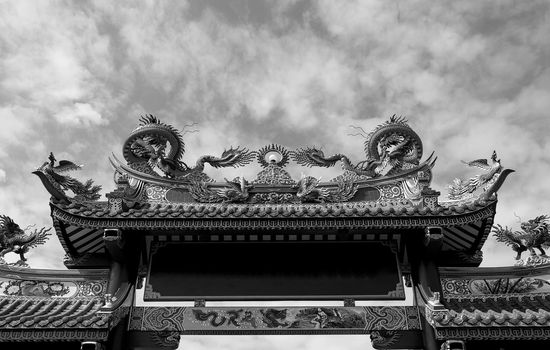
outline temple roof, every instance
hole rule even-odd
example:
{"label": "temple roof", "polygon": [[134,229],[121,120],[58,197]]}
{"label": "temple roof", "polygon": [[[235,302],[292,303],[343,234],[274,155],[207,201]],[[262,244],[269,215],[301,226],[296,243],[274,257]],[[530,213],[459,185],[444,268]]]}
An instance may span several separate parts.
{"label": "temple roof", "polygon": [[49,337],[61,337],[66,340],[90,337],[106,337],[109,331],[119,320],[121,315],[128,311],[122,304],[128,292],[128,288],[122,288],[113,300],[120,299],[116,305],[107,303],[106,289],[108,278],[108,270],[76,270],[72,271],[29,269],[1,265],[0,270],[0,340],[9,340],[18,335],[14,331],[31,331],[65,330],[65,333],[47,333]]}
{"label": "temple roof", "polygon": [[98,314],[98,312],[103,306],[103,300],[101,297],[83,298],[70,298],[66,299],[56,298],[27,297],[15,298],[0,298],[0,328],[103,328],[108,326],[109,318],[107,314]]}
{"label": "temple roof", "polygon": [[[98,202],[100,188],[91,181],[81,182],[64,174],[81,166],[65,160],[57,162],[53,155],[35,172],[52,195],[51,208],[57,233],[65,250],[73,257],[102,251],[101,229],[114,227],[133,230],[207,230],[230,229],[246,230],[267,229],[360,229],[379,228],[422,229],[428,226],[441,226],[444,231],[443,250],[466,251],[471,255],[479,251],[487,236],[495,213],[496,193],[511,170],[503,168],[494,151],[490,160],[479,159],[466,164],[485,169],[485,173],[468,180],[455,180],[449,189],[449,200],[440,200],[440,192],[431,188],[432,172],[437,158],[433,153],[425,158],[421,139],[403,118],[394,116],[368,133],[361,131],[366,159],[356,162],[342,152],[327,157],[319,146],[309,146],[291,150],[276,144],[267,145],[257,150],[239,147],[226,149],[220,156],[204,155],[192,167],[183,162],[184,147],[183,134],[178,129],[150,115],[145,116],[124,142],[122,149],[123,161],[113,154],[109,160],[114,169],[115,190],[105,194],[107,202]],[[221,181],[210,178],[204,171],[207,164],[214,168],[253,166],[254,161],[262,169],[249,181],[243,176]],[[296,179],[284,168],[291,162],[300,167],[332,167],[340,163],[343,170],[340,175],[323,182],[320,177],[303,174]]]}
{"label": "temple roof", "polygon": [[[535,267],[509,267],[487,268],[440,268],[441,282],[443,295],[432,296],[430,301],[426,303],[426,316],[429,322],[442,334],[452,332],[448,329],[461,328],[463,333],[465,329],[496,328],[508,337],[511,335],[503,330],[517,327],[534,329],[544,327],[544,332],[535,333],[540,337],[547,333],[550,325],[550,265]],[[487,332],[477,332],[464,333],[464,337],[483,338],[488,336]]]}
{"label": "temple roof", "polygon": [[447,315],[439,314],[434,315],[433,320],[436,325],[441,327],[468,326],[550,326],[550,294],[545,294],[541,295],[526,295],[504,296],[487,297],[466,299],[445,299],[443,304],[449,311]]}

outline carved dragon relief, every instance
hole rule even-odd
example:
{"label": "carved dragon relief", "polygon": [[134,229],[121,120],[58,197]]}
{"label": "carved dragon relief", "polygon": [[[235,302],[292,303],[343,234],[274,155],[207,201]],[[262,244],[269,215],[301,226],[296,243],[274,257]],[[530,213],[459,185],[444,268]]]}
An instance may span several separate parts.
{"label": "carved dragon relief", "polygon": [[[322,151],[312,148],[289,151],[280,145],[272,144],[255,151],[238,148],[225,151],[220,158],[205,155],[199,159],[196,166],[192,168],[181,161],[184,147],[182,133],[151,115],[140,118],[141,123],[131,134],[124,144],[123,154],[130,167],[119,166],[111,160],[117,171],[129,172],[128,176],[150,192],[158,188],[162,193],[158,199],[162,201],[166,192],[172,188],[180,188],[188,192],[195,201],[205,203],[293,203],[316,202],[344,202],[352,199],[359,188],[355,181],[373,178],[382,178],[385,182],[379,186],[383,203],[399,201],[404,206],[407,202],[417,206],[423,201],[422,191],[429,186],[432,175],[425,177],[429,180],[420,183],[417,178],[421,171],[429,175],[436,159],[429,158],[420,166],[419,162],[422,155],[422,144],[419,137],[408,125],[405,119],[393,116],[385,123],[366,136],[365,147],[367,159],[353,166],[346,156],[338,155],[325,159]],[[220,183],[215,182],[203,172],[205,163],[210,163],[213,167],[240,166],[250,163],[254,157],[264,169],[249,183],[243,179],[237,178]],[[299,165],[314,166],[331,166],[341,159],[346,173],[324,184],[314,177],[305,175],[298,181],[293,180],[284,167],[292,157]],[[255,190],[258,185],[264,189],[266,185],[278,187],[276,191]],[[131,169],[139,172],[133,174]],[[113,212],[119,211],[117,206]]]}
{"label": "carved dragon relief", "polygon": [[37,229],[30,233],[25,233],[26,230],[32,227],[31,225],[24,230],[9,217],[4,215],[0,215],[0,263],[5,264],[3,258],[6,254],[11,252],[20,255],[20,261],[14,264],[19,265],[26,266],[25,261],[27,260],[24,255],[32,248],[45,243],[48,238],[51,228],[46,229],[45,226],[39,230]]}
{"label": "carved dragon relief", "polygon": [[[285,148],[279,145],[271,144],[258,151],[258,161],[264,169],[260,172],[255,180],[250,184],[243,178],[238,177],[231,181],[226,179],[226,187],[220,188],[211,183],[194,181],[188,189],[195,200],[209,203],[220,202],[224,203],[235,202],[270,203],[341,202],[347,201],[353,197],[357,191],[357,185],[350,181],[346,182],[339,182],[337,188],[328,188],[320,186],[320,179],[302,174],[301,179],[296,183],[283,168],[288,163],[289,153]],[[258,185],[271,185],[284,186],[284,192],[265,192],[255,193],[249,201],[249,190]]]}
{"label": "carved dragon relief", "polygon": [[378,126],[371,132],[365,136],[364,149],[367,158],[354,165],[345,154],[336,154],[326,158],[323,151],[315,147],[302,148],[292,152],[291,156],[299,165],[308,166],[331,167],[340,161],[344,170],[352,173],[361,178],[373,178],[398,174],[404,170],[418,166],[423,152],[422,143],[420,138],[407,123],[406,119],[393,115],[389,120]]}
{"label": "carved dragon relief", "polygon": [[203,172],[206,162],[215,168],[243,166],[251,162],[255,156],[255,152],[252,152],[245,148],[231,148],[223,152],[220,157],[205,155],[199,158],[193,168],[181,160],[186,148],[181,133],[172,126],[164,123],[152,115],[146,115],[140,119],[140,124],[130,135],[124,143],[123,148],[123,156],[131,167],[151,175],[159,176],[157,170],[167,178],[206,181],[212,181]]}
{"label": "carved dragon relief", "polygon": [[[531,257],[525,263],[520,261],[520,265],[530,265],[531,259],[533,264],[550,263],[550,259],[547,255],[543,247],[547,248],[550,244],[549,222],[550,218],[546,215],[542,215],[522,223],[520,226],[522,231],[513,231],[508,227],[503,227],[497,224],[493,228],[493,232],[498,242],[504,243],[512,248],[516,253],[515,260],[520,260],[522,253],[526,251],[530,251]],[[535,249],[539,251],[541,255],[537,256]]]}
{"label": "carved dragon relief", "polygon": [[249,196],[248,190],[253,187],[247,180],[242,177],[238,177],[230,181],[230,180],[225,179],[227,187],[217,188],[211,188],[207,182],[202,181],[193,181],[189,189],[190,192],[193,198],[199,202],[212,203],[228,203],[245,202]]}
{"label": "carved dragon relief", "polygon": [[312,176],[306,176],[302,174],[301,178],[297,184],[293,187],[298,189],[296,196],[298,202],[344,202],[350,200],[354,196],[358,189],[357,185],[351,182],[339,182],[337,188],[333,190],[333,189],[324,188],[319,186],[320,178],[319,179]]}

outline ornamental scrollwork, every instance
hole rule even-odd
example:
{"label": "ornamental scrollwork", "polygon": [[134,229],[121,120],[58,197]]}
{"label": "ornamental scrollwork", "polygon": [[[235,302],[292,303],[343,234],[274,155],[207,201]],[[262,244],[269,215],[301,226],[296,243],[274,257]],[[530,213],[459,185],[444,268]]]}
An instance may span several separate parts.
{"label": "ornamental scrollwork", "polygon": [[546,293],[550,291],[550,283],[544,279],[527,277],[509,278],[482,279],[459,279],[445,278],[441,280],[444,296],[446,298],[470,298],[473,296],[484,296],[513,295],[523,294],[528,295],[534,293]]}
{"label": "ornamental scrollwork", "polygon": [[64,283],[60,282],[35,281],[19,280],[12,280],[5,283],[2,287],[2,294],[9,296],[40,296],[44,297],[49,296],[66,296],[70,291],[68,287]]}
{"label": "ornamental scrollwork", "polygon": [[251,198],[251,203],[264,203],[270,204],[293,203],[295,202],[295,195],[291,193],[286,193],[269,192],[265,193],[258,193],[254,194]]}

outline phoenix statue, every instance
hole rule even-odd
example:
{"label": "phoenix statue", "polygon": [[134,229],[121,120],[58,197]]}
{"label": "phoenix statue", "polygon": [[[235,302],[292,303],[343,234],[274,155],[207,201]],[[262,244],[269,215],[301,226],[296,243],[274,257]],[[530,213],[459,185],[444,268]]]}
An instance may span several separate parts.
{"label": "phoenix statue", "polygon": [[501,164],[501,160],[497,158],[497,154],[494,150],[490,158],[490,162],[486,159],[479,159],[468,162],[462,161],[466,165],[483,169],[487,172],[485,173],[477,175],[467,180],[455,179],[453,184],[449,185],[449,192],[448,197],[452,200],[456,200],[463,199],[474,193],[478,189],[483,188],[483,192],[480,196],[481,199],[488,199],[492,194],[496,193],[501,186],[508,175],[515,171],[511,169],[505,169]]}
{"label": "phoenix statue", "polygon": [[74,200],[81,201],[97,201],[100,197],[99,191],[101,190],[101,185],[94,185],[91,179],[86,180],[84,183],[66,174],[71,171],[79,170],[83,167],[67,160],[60,160],[56,166],[56,157],[51,152],[47,161],[32,173],[39,177],[50,194],[56,198],[62,200],[67,200],[66,190],[69,190],[74,193]]}

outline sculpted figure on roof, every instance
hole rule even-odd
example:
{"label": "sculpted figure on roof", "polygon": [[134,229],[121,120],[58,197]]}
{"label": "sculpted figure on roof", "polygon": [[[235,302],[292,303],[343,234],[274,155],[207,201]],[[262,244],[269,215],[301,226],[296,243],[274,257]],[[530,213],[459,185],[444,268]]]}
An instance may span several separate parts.
{"label": "sculpted figure on roof", "polygon": [[421,139],[412,129],[407,123],[406,119],[393,115],[389,120],[382,124],[377,126],[373,131],[365,135],[364,148],[366,159],[354,165],[347,156],[343,154],[336,154],[327,158],[319,148],[313,147],[302,148],[297,150],[292,153],[292,157],[298,164],[306,166],[333,167],[338,161],[342,162],[343,169],[364,177],[373,178],[388,175],[394,175],[399,173],[403,170],[411,169],[419,165],[423,150]]}
{"label": "sculpted figure on roof", "polygon": [[204,180],[208,180],[203,172],[206,162],[215,168],[228,167],[236,167],[246,165],[254,159],[256,153],[239,147],[226,150],[218,157],[206,155],[199,158],[194,167],[188,166],[182,159],[185,149],[182,133],[170,125],[164,123],[151,114],[141,117],[139,126],[132,132],[123,145],[123,155],[127,162],[135,169],[155,175],[157,170],[169,178],[180,179],[190,179],[194,177]]}
{"label": "sculpted figure on roof", "polygon": [[8,216],[0,215],[0,263],[3,263],[3,258],[6,254],[11,252],[19,254],[21,262],[23,262],[27,260],[24,255],[26,253],[32,248],[45,243],[48,238],[50,229],[42,228],[39,230],[35,229],[32,233],[26,234],[24,230]]}
{"label": "sculpted figure on roof", "polygon": [[68,160],[60,160],[56,166],[56,157],[51,152],[47,161],[32,173],[38,176],[49,193],[56,199],[68,201],[66,191],[71,191],[75,196],[70,200],[81,201],[97,201],[100,197],[99,191],[101,190],[101,185],[94,185],[93,180],[89,179],[84,182],[82,182],[66,174],[69,172],[82,169],[82,165],[78,165]]}
{"label": "sculpted figure on roof", "polygon": [[508,175],[515,171],[511,169],[506,169],[501,165],[501,160],[497,158],[497,154],[494,150],[489,161],[485,159],[477,159],[469,162],[461,161],[470,167],[476,167],[485,170],[485,173],[477,175],[467,180],[456,178],[452,184],[448,186],[449,192],[448,197],[452,200],[460,200],[468,198],[479,189],[483,190],[479,197],[482,199],[486,200],[499,190]]}
{"label": "sculpted figure on roof", "polygon": [[498,224],[494,226],[493,231],[497,241],[502,242],[509,246],[517,253],[516,260],[521,259],[522,252],[529,251],[532,257],[536,257],[537,255],[535,249],[539,251],[541,257],[546,258],[546,262],[550,262],[550,260],[542,246],[548,247],[550,244],[550,235],[549,230],[550,224],[548,223],[549,217],[546,215],[542,215],[522,223],[520,226],[522,231],[513,231],[508,227],[503,227]]}

